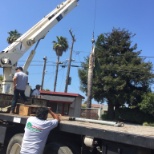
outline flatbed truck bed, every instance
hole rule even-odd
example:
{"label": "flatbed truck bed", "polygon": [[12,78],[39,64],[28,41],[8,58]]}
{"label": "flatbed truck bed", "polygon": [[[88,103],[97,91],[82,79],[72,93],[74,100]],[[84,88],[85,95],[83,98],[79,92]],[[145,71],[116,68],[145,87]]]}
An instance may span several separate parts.
{"label": "flatbed truck bed", "polygon": [[[100,145],[103,147],[107,146],[109,150],[108,149],[109,152],[106,151],[106,153],[101,150],[103,154],[116,154],[116,151],[117,151],[117,154],[118,154],[118,150],[117,150],[113,150],[114,152],[115,153],[111,152],[112,148],[109,147],[113,145],[114,149],[122,149],[120,153],[124,154],[126,153],[127,154],[124,149],[136,149],[136,147],[141,150],[143,154],[152,154],[154,151],[154,129],[153,127],[145,126],[130,124],[126,124],[125,123],[123,127],[116,127],[112,126],[93,123],[89,122],[71,121],[70,122],[69,117],[62,116],[59,126],[59,127],[55,129],[59,132],[64,132],[61,134],[69,133],[66,135],[70,136],[68,134],[72,135],[83,137],[90,137],[94,139],[98,140],[98,142],[103,141],[104,145]],[[7,123],[20,124],[24,126],[28,117],[29,116],[22,116],[15,114],[4,113],[0,113],[0,120]],[[134,152],[139,150],[132,150],[132,154],[136,154],[140,153]],[[88,152],[84,152],[85,154]],[[72,140],[73,142],[73,137]],[[117,146],[116,148],[114,147]]]}

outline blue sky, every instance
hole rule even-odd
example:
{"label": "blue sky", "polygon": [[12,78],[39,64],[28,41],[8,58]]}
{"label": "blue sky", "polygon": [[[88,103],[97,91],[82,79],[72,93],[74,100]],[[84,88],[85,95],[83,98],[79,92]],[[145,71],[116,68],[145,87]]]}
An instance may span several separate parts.
{"label": "blue sky", "polygon": [[[104,33],[111,32],[114,27],[128,30],[137,35],[132,39],[132,43],[138,43],[138,50],[142,50],[141,56],[146,56],[146,61],[150,61],[154,64],[154,16],[154,1],[152,0],[79,0],[78,6],[74,9],[61,21],[53,28],[50,31],[44,39],[40,43],[37,49],[36,54],[31,65],[28,70],[29,72],[29,82],[33,89],[36,84],[41,84],[42,77],[43,63],[43,57],[47,55],[47,64],[45,77],[44,84],[44,88],[47,89],[53,90],[54,81],[55,73],[56,55],[52,48],[52,41],[56,40],[56,36],[62,36],[66,37],[68,41],[71,47],[71,37],[68,29],[72,29],[73,34],[75,35],[76,41],[74,47],[72,59],[76,60],[71,64],[80,66],[85,57],[89,55],[92,47],[91,41],[93,32],[94,30],[95,40],[99,34]],[[24,1],[18,0],[6,0],[1,2],[0,9],[0,18],[1,22],[0,29],[0,49],[1,51],[8,46],[6,39],[9,31],[17,29],[22,34],[29,29],[51,11],[59,4],[64,0],[28,0]],[[71,67],[70,75],[72,78],[72,84],[68,88],[68,92],[74,93],[78,93],[84,96],[86,96],[80,91],[79,86],[80,86],[78,74],[78,68],[75,67]],[[64,91],[67,67],[63,68],[60,65],[59,70],[57,85],[56,90],[60,92]],[[30,50],[25,53],[25,54],[17,63],[22,66],[26,59],[29,54]],[[60,61],[66,63],[67,58],[68,60],[70,49],[60,58]],[[2,74],[2,68],[0,68],[0,74]]]}

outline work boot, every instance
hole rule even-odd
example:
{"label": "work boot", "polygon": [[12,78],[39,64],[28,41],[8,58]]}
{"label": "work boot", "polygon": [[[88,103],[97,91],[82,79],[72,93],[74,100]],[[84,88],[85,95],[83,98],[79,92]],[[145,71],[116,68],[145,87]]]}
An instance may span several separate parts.
{"label": "work boot", "polygon": [[16,113],[12,110],[11,109],[10,114],[14,114]]}

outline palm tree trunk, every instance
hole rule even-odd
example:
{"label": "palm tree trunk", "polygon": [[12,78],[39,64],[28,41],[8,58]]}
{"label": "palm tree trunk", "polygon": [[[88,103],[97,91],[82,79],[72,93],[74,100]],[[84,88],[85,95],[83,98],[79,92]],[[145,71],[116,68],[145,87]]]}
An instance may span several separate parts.
{"label": "palm tree trunk", "polygon": [[88,79],[87,87],[87,99],[86,104],[87,102],[87,108],[91,108],[92,93],[93,78],[93,74],[94,62],[94,57],[95,59],[94,55],[93,50],[91,54],[90,53],[89,62],[88,77],[87,81]]}
{"label": "palm tree trunk", "polygon": [[58,74],[59,62],[59,60],[60,56],[57,56],[57,60],[56,69],[55,79],[54,84],[54,93],[56,90],[57,78]]}
{"label": "palm tree trunk", "polygon": [[[94,54],[93,51],[90,55],[89,60],[89,66],[88,73],[88,77],[87,81],[88,79],[87,88],[87,99],[86,104],[87,102],[87,108],[91,108],[91,105],[92,101],[91,103],[92,99],[92,92],[93,78],[93,73],[94,59]],[[86,118],[91,118],[91,110],[87,109],[86,114]]]}
{"label": "palm tree trunk", "polygon": [[87,104],[87,108],[91,108],[92,92],[92,84],[93,72],[93,68],[89,68],[88,73],[88,77],[87,90],[87,103],[86,101]]}

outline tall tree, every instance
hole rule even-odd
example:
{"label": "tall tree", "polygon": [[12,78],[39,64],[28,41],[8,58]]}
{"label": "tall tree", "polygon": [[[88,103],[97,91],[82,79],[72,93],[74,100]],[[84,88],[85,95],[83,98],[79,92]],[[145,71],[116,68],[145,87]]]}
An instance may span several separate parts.
{"label": "tall tree", "polygon": [[59,38],[57,35],[57,41],[53,41],[53,49],[56,53],[57,57],[56,70],[55,78],[54,85],[54,91],[56,91],[56,87],[58,72],[59,64],[59,60],[63,53],[64,51],[65,53],[68,48],[68,42],[66,38],[61,36]]}
{"label": "tall tree", "polygon": [[[108,117],[113,120],[114,116],[115,110],[122,106],[126,105],[132,107],[137,105],[142,99],[142,95],[146,92],[150,91],[150,84],[154,82],[153,80],[154,76],[152,73],[152,63],[148,62],[144,62],[144,59],[139,56],[142,51],[137,51],[137,44],[132,45],[131,39],[135,35],[124,29],[116,29],[114,28],[111,33],[107,33],[99,35],[96,44],[95,55],[96,53],[96,58],[99,64],[99,69],[94,69],[93,86],[92,88],[93,98],[99,102],[103,102],[104,98],[108,104]],[[87,64],[88,58],[83,64],[82,63],[83,68],[79,70],[79,75],[81,82],[81,89],[86,93],[87,85]]]}
{"label": "tall tree", "polygon": [[143,101],[142,99],[141,103],[139,103],[140,110],[141,110],[146,113],[151,114],[154,118],[154,93],[150,92],[146,93],[143,95]]}
{"label": "tall tree", "polygon": [[7,39],[8,44],[11,44],[18,39],[21,35],[17,30],[13,30],[13,31],[8,32],[9,36]]}

